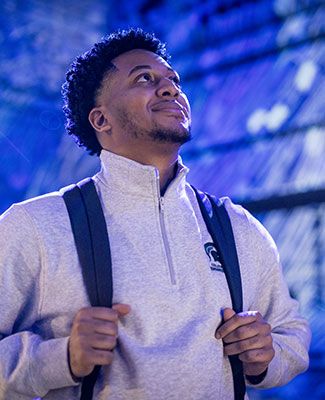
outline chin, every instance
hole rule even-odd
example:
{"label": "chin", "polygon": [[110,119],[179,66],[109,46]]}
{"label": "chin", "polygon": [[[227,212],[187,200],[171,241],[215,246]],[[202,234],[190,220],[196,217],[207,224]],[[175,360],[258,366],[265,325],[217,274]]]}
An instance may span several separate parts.
{"label": "chin", "polygon": [[190,128],[181,127],[177,129],[168,127],[160,127],[156,129],[151,131],[149,135],[153,140],[158,142],[165,143],[174,143],[183,144],[191,140],[191,133]]}

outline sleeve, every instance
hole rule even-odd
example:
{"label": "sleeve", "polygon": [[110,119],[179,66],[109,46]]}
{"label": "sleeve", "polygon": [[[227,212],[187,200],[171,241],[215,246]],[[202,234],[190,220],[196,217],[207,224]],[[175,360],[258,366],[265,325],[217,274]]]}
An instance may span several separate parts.
{"label": "sleeve", "polygon": [[68,337],[44,339],[37,332],[37,323],[40,318],[43,285],[42,280],[42,265],[45,261],[42,245],[33,221],[22,205],[14,205],[0,217],[0,399],[44,397],[50,390],[79,384],[72,379],[69,369],[67,351]]}
{"label": "sleeve", "polygon": [[310,330],[306,320],[299,315],[299,307],[298,302],[291,297],[283,275],[278,252],[275,244],[270,235],[262,225],[245,210],[250,226],[250,238],[249,242],[256,252],[255,256],[257,271],[255,271],[255,279],[259,277],[255,292],[255,295],[250,305],[250,310],[258,310],[264,318],[271,326],[275,355],[268,367],[266,375],[260,383],[253,385],[247,379],[247,384],[259,388],[267,388],[284,385],[300,373],[304,372],[308,368],[309,360],[308,352],[311,338]]}

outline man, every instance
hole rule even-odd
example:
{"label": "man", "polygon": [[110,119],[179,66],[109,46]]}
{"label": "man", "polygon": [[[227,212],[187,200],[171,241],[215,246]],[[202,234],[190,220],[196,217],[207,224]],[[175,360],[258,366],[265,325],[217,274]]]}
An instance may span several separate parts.
{"label": "man", "polygon": [[187,170],[178,155],[179,147],[190,139],[190,105],[181,89],[178,73],[169,65],[165,47],[152,35],[133,29],[111,35],[75,61],[68,73],[63,90],[68,133],[72,135],[93,154],[101,155],[102,170],[93,178],[102,204],[110,238],[114,288],[112,308],[91,307],[85,289],[68,216],[61,192],[52,193],[12,206],[2,217],[0,228],[1,252],[0,394],[2,399],[79,399],[81,381],[98,365],[103,366],[94,390],[94,399],[233,399],[233,382],[227,355],[238,354],[242,361],[247,384],[262,387],[281,386],[308,367],[309,331],[305,321],[298,315],[296,302],[290,298],[280,270],[278,256],[274,243],[263,227],[244,210],[226,199],[225,203],[232,223],[241,270],[245,313],[237,315],[231,308],[231,299],[222,266],[213,255],[215,251],[193,191],[186,181]]}

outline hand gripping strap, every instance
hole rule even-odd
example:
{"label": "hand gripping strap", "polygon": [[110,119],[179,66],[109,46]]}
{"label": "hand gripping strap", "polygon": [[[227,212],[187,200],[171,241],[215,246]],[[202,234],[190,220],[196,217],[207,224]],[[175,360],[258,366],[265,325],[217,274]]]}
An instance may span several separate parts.
{"label": "hand gripping strap", "polygon": [[[94,184],[91,178],[87,178],[65,192],[63,196],[68,212],[75,241],[77,251],[82,270],[84,283],[92,306],[98,306],[111,307],[113,290],[112,279],[112,267],[109,241],[106,224],[99,198]],[[81,400],[88,400],[92,399],[94,386],[100,369],[97,365],[89,376],[87,376],[83,379],[81,391]]]}
{"label": "hand gripping strap", "polygon": [[[224,204],[213,197],[197,190],[192,186],[197,198],[199,206],[209,232],[220,255],[223,267],[227,281],[234,311],[238,313],[243,311],[242,288],[240,271],[236,247],[231,222]],[[239,359],[237,355],[229,356],[229,359],[233,375],[235,400],[240,400],[244,399],[246,390],[245,382],[242,363]]]}

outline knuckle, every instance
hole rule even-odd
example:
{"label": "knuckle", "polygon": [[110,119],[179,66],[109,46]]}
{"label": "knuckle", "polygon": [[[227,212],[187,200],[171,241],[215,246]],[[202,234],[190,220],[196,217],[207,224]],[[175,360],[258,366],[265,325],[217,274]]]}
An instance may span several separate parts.
{"label": "knuckle", "polygon": [[116,323],[109,322],[108,327],[109,331],[112,336],[117,336],[118,334],[118,327]]}
{"label": "knuckle", "polygon": [[109,336],[108,341],[108,342],[110,349],[111,349],[115,348],[117,344],[117,340],[116,337],[112,336]]}
{"label": "knuckle", "polygon": [[255,336],[249,339],[249,344],[252,346],[257,345],[259,342],[259,337],[257,336]]}
{"label": "knuckle", "polygon": [[269,352],[266,351],[262,349],[261,349],[259,350],[258,350],[256,354],[256,358],[258,362],[264,362],[268,360],[269,358]]}
{"label": "knuckle", "polygon": [[108,309],[108,315],[109,319],[113,322],[116,322],[118,319],[118,312],[116,310],[112,309]]}
{"label": "knuckle", "polygon": [[260,359],[261,353],[259,350],[253,350],[249,352],[248,353],[248,358],[249,362],[255,362],[253,361],[257,362]]}
{"label": "knuckle", "polygon": [[253,353],[253,351],[246,351],[242,357],[242,360],[247,362],[251,362],[255,361]]}
{"label": "knuckle", "polygon": [[234,345],[232,344],[228,345],[225,345],[224,348],[225,355],[226,353],[227,355],[232,354],[232,353],[234,350]]}
{"label": "knuckle", "polygon": [[269,334],[268,329],[264,323],[258,322],[254,324],[254,332],[256,335],[260,335],[265,336]]}
{"label": "knuckle", "polygon": [[111,350],[116,347],[117,343],[117,339],[115,336],[109,335],[101,335],[96,338],[96,340],[97,344],[102,348],[109,350]]}
{"label": "knuckle", "polygon": [[232,343],[234,341],[228,336],[226,336],[222,339],[224,344],[227,345]]}
{"label": "knuckle", "polygon": [[99,330],[104,326],[106,325],[105,321],[96,319],[94,319],[92,323],[95,331]]}
{"label": "knuckle", "polygon": [[264,353],[262,350],[258,349],[254,350],[252,350],[248,352],[247,356],[248,358],[248,362],[259,362],[263,361],[263,357]]}
{"label": "knuckle", "polygon": [[84,307],[82,308],[78,311],[76,315],[76,319],[79,319],[84,317],[89,313],[89,309],[91,308],[88,307]]}
{"label": "knuckle", "polygon": [[238,333],[238,337],[239,339],[243,339],[247,337],[249,334],[250,336],[251,328],[251,327],[247,325],[246,326],[240,327],[235,331]]}
{"label": "knuckle", "polygon": [[270,360],[272,360],[274,358],[275,354],[275,349],[274,351],[273,346],[270,350]]}
{"label": "knuckle", "polygon": [[246,350],[247,350],[247,344],[243,341],[239,342],[236,345],[238,352],[242,352]]}
{"label": "knuckle", "polygon": [[230,355],[237,354],[238,352],[238,350],[236,344],[230,344],[232,345],[228,345],[224,347],[224,354],[226,355]]}
{"label": "knuckle", "polygon": [[105,352],[101,352],[101,362],[105,365],[111,364],[113,360],[114,357],[112,352],[111,351],[107,351]]}
{"label": "knuckle", "polygon": [[270,356],[269,352],[267,352],[263,351],[265,352],[260,352],[258,356],[258,360],[256,361],[261,362],[268,362],[270,360]]}
{"label": "knuckle", "polygon": [[238,328],[234,331],[234,335],[237,339],[241,339],[243,338],[245,333],[245,328],[244,330],[241,326],[240,328]]}
{"label": "knuckle", "polygon": [[239,314],[235,314],[233,317],[234,321],[237,323],[241,321],[241,320],[245,317]]}
{"label": "knuckle", "polygon": [[96,319],[95,318],[92,322],[92,324],[94,331],[95,331],[101,327],[103,323],[103,321]]}
{"label": "knuckle", "polygon": [[85,325],[85,321],[82,319],[77,319],[74,323],[73,325],[74,331],[78,334],[82,333]]}
{"label": "knuckle", "polygon": [[264,352],[265,354],[265,362],[269,363],[273,358],[275,354],[273,350],[273,348],[270,349]]}
{"label": "knuckle", "polygon": [[267,335],[265,338],[266,345],[272,347],[273,341],[273,339],[271,335]]}
{"label": "knuckle", "polygon": [[258,344],[258,339],[257,337],[253,337],[239,342],[239,347],[242,352],[244,351],[248,351],[253,348]]}
{"label": "knuckle", "polygon": [[117,336],[118,330],[117,325],[115,322],[109,321],[96,321],[96,325],[95,328],[96,332],[103,334],[115,336]]}

